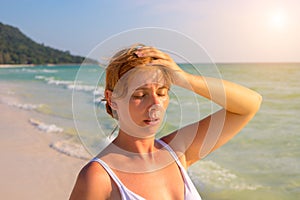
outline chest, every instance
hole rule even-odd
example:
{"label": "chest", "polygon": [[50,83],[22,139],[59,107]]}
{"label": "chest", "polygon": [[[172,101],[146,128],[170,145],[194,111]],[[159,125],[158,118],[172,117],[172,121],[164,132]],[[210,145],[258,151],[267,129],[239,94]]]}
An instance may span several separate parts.
{"label": "chest", "polygon": [[[163,168],[152,172],[144,173],[126,173],[117,171],[116,174],[122,183],[130,190],[146,199],[166,199],[164,200],[173,199],[184,199],[184,187],[185,187],[182,174],[177,164],[173,163]],[[120,191],[115,191],[118,192]]]}

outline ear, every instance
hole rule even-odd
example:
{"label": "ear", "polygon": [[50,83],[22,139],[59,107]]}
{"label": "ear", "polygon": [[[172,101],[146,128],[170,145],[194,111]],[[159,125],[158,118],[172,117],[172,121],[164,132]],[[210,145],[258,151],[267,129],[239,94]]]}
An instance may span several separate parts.
{"label": "ear", "polygon": [[105,98],[107,101],[107,102],[112,109],[115,110],[117,109],[117,105],[115,101],[114,103],[112,100],[112,91],[108,90],[105,90]]}
{"label": "ear", "polygon": [[110,106],[113,110],[117,110],[117,108],[118,108],[116,103],[115,102],[111,102]]}

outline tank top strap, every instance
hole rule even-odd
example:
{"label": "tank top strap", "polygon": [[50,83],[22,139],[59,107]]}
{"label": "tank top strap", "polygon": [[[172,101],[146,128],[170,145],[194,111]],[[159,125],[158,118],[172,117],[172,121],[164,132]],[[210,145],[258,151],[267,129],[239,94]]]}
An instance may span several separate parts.
{"label": "tank top strap", "polygon": [[133,192],[126,187],[112,170],[104,161],[100,159],[95,157],[89,162],[96,162],[100,164],[106,171],[112,179],[115,182],[119,189],[122,200],[145,200],[145,199],[138,195]]}
{"label": "tank top strap", "polygon": [[163,141],[159,139],[157,140],[156,141],[161,144],[164,148],[168,150],[168,151],[174,159],[179,166],[182,167],[183,167],[182,164],[179,159],[177,155],[174,151],[168,144]]}
{"label": "tank top strap", "polygon": [[122,185],[121,181],[120,180],[116,175],[106,163],[100,159],[95,157],[96,158],[94,158],[89,162],[98,162],[106,171],[117,185],[119,187],[123,186]]}

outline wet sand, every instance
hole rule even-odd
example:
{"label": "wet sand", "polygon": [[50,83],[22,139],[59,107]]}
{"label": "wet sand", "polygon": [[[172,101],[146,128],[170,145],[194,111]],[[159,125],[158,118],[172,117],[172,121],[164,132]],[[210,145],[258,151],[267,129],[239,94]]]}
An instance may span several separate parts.
{"label": "wet sand", "polygon": [[13,200],[17,199],[44,200],[63,200],[68,199],[75,182],[78,173],[83,166],[87,161],[62,154],[49,147],[50,143],[56,140],[57,136],[42,132],[37,129],[28,122],[30,118],[28,112],[8,105],[1,102],[1,95],[0,98],[0,156],[1,160],[0,171],[0,189],[1,199],[8,199]]}

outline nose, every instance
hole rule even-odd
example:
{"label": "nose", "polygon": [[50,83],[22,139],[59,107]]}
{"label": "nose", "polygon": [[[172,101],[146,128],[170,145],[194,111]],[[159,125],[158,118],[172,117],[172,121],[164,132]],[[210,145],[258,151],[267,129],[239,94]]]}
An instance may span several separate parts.
{"label": "nose", "polygon": [[151,94],[151,105],[160,104],[161,104],[161,102],[159,96],[156,94]]}
{"label": "nose", "polygon": [[151,100],[150,104],[151,106],[148,110],[149,117],[152,119],[160,118],[162,114],[164,109],[163,110],[161,99],[157,94],[151,94]]}

